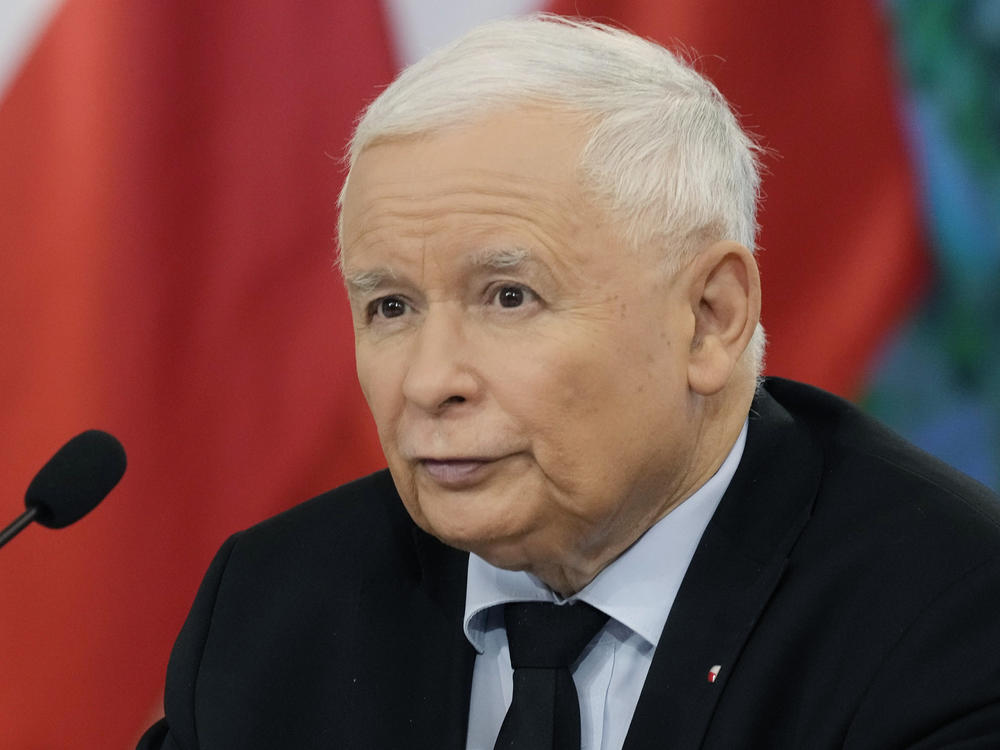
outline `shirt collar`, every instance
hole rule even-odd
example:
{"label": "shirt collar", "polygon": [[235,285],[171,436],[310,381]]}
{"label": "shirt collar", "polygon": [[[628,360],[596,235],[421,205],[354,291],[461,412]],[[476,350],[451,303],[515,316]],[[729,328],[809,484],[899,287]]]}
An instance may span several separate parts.
{"label": "shirt collar", "polygon": [[[655,647],[695,550],[706,527],[734,475],[745,446],[747,427],[746,423],[718,471],[693,494],[654,525],[637,541],[596,576],[594,580],[570,599],[585,601],[637,633]],[[464,627],[466,637],[479,653],[483,652],[487,615],[491,607],[513,601],[535,601],[562,602],[562,598],[534,576],[524,571],[510,571],[495,567],[475,554],[470,554],[468,572]]]}

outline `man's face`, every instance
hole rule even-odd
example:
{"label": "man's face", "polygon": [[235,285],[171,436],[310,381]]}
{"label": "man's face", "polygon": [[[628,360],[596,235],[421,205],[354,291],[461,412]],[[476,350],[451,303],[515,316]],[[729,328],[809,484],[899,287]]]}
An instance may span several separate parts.
{"label": "man's face", "polygon": [[691,304],[679,283],[660,270],[654,252],[628,249],[602,211],[585,198],[576,170],[585,133],[569,116],[539,109],[522,109],[437,135],[381,143],[367,149],[357,161],[345,199],[343,218],[343,257],[355,328],[358,373],[395,483],[414,522],[450,545],[473,551],[500,567],[531,570],[555,587],[568,586],[554,570],[574,569],[581,585],[682,498],[694,479],[688,473],[697,436],[690,433],[691,407],[685,366],[695,321]]}

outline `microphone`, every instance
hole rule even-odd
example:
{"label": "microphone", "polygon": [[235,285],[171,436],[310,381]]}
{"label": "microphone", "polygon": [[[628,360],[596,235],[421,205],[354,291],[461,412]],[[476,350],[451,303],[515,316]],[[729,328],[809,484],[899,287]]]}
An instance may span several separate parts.
{"label": "microphone", "polygon": [[55,453],[36,475],[28,487],[25,497],[26,511],[0,533],[0,548],[33,521],[49,528],[62,528],[78,520],[92,510],[112,490],[122,477],[126,468],[126,454],[121,444],[114,436],[99,430],[88,430],[74,437]]}

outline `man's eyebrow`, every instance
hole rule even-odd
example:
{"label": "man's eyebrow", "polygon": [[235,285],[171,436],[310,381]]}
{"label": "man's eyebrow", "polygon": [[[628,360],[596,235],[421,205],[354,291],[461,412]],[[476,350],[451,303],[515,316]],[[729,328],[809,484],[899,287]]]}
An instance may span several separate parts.
{"label": "man's eyebrow", "polygon": [[344,279],[349,291],[358,294],[364,294],[371,293],[391,280],[396,279],[396,275],[388,268],[376,268],[368,270],[355,272],[344,271]]}
{"label": "man's eyebrow", "polygon": [[487,247],[472,254],[468,259],[468,266],[474,271],[503,271],[525,273],[551,284],[556,283],[556,278],[547,262],[529,249],[517,246],[507,247]]}
{"label": "man's eyebrow", "polygon": [[[470,254],[466,260],[468,267],[476,269],[496,270],[511,269],[528,266],[546,270],[544,264],[539,263],[533,254],[524,247],[490,247]],[[389,267],[377,267],[372,269],[351,272],[347,270],[343,271],[344,280],[350,294],[362,295],[371,293],[382,287],[398,281],[400,277]]]}
{"label": "man's eyebrow", "polygon": [[469,265],[475,267],[483,267],[496,270],[521,266],[529,263],[533,260],[533,256],[527,249],[518,247],[501,247],[497,248],[487,248],[472,254],[469,258]]}

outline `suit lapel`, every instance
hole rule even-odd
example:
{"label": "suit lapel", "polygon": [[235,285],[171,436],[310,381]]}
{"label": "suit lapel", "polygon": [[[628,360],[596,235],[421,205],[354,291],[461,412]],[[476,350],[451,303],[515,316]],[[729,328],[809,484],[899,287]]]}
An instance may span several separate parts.
{"label": "suit lapel", "polygon": [[[665,625],[624,745],[625,750],[669,747],[675,750],[699,747],[734,666],[757,621],[782,576],[790,550],[808,520],[822,471],[822,453],[812,440],[772,398],[762,391],[755,400],[751,412],[748,440],[740,466],[700,542]],[[714,681],[709,680],[710,669],[720,666]]]}
{"label": "suit lapel", "polygon": [[360,618],[352,632],[358,639],[349,658],[357,661],[345,668],[355,670],[354,694],[345,723],[357,732],[343,743],[343,747],[404,748],[416,750],[464,750],[475,651],[465,638],[462,626],[465,597],[468,554],[446,546],[417,528],[407,515],[386,472],[384,491],[390,496],[385,508],[390,517],[386,527],[393,538],[380,540],[377,563],[365,569],[358,595]]}
{"label": "suit lapel", "polygon": [[413,660],[420,685],[400,686],[409,693],[409,700],[420,700],[421,725],[413,727],[413,734],[409,742],[398,746],[433,748],[437,750],[464,750],[466,742],[469,706],[475,651],[466,638],[462,627],[466,592],[468,554],[449,547],[414,526],[412,534],[421,575],[415,590],[415,612],[424,611],[417,629],[412,621],[404,624],[413,632],[419,631],[418,641],[411,644],[412,651],[409,657]]}

